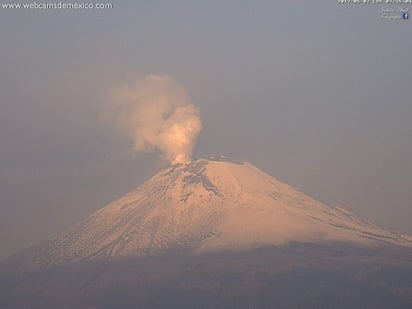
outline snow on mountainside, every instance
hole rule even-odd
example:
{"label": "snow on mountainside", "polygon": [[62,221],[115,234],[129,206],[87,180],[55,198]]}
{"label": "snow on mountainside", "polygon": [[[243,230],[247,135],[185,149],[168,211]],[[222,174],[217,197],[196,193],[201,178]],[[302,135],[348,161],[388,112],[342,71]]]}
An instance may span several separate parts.
{"label": "snow on mountainside", "polygon": [[210,157],[190,162],[185,165],[179,164],[173,165],[157,174],[142,185],[116,201],[92,214],[84,221],[72,227],[40,248],[30,251],[30,260],[35,261],[38,266],[54,265],[65,261],[121,256],[139,256],[156,254],[170,250],[190,250],[194,252],[205,252],[230,249],[247,249],[270,245],[281,245],[290,241],[311,242],[340,241],[368,245],[387,243],[412,247],[412,240],[404,235],[383,229],[356,216],[346,209],[339,207],[332,208],[324,205],[294,188],[277,180],[248,163],[235,161],[220,157]]}

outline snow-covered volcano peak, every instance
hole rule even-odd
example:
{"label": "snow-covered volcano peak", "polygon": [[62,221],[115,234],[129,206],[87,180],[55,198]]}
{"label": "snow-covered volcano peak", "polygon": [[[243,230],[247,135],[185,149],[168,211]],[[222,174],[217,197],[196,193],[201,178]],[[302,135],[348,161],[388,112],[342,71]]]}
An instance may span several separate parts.
{"label": "snow-covered volcano peak", "polygon": [[116,201],[92,214],[84,221],[72,227],[40,249],[37,253],[37,260],[44,260],[53,263],[62,259],[72,261],[87,258],[97,258],[121,256],[137,256],[158,254],[172,250],[188,250],[196,253],[220,250],[245,250],[261,246],[282,245],[291,241],[308,242],[320,242],[337,241],[354,243],[368,246],[378,244],[389,243],[398,245],[411,246],[411,240],[399,233],[387,231],[355,215],[346,209],[339,207],[328,207],[289,185],[279,181],[248,163],[219,156],[195,160],[185,164],[175,164],[156,174],[142,185]]}
{"label": "snow-covered volcano peak", "polygon": [[[173,186],[173,193],[179,193],[182,189],[186,194],[196,195],[204,191],[210,192],[217,196],[227,199],[234,194],[239,194],[243,191],[270,193],[275,187],[279,190],[288,190],[293,188],[283,183],[264,173],[252,165],[246,162],[232,159],[224,156],[208,156],[210,157],[197,159],[186,164],[179,164],[173,165],[156,175],[145,184],[149,185],[169,183],[168,190]],[[161,184],[160,187],[165,187]],[[139,190],[144,188],[138,188]]]}

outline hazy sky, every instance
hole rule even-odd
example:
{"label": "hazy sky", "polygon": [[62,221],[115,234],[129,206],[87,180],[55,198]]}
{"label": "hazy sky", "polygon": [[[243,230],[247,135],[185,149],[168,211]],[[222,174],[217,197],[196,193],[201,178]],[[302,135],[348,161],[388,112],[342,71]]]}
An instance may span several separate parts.
{"label": "hazy sky", "polygon": [[130,83],[147,74],[169,74],[186,88],[194,104],[199,107],[203,125],[195,150],[195,157],[223,154],[246,160],[276,177],[331,205],[341,202],[356,212],[386,227],[412,233],[412,25],[412,21],[386,21],[380,18],[381,6],[340,6],[334,1],[121,1],[108,10],[0,10],[0,258],[52,236],[140,184],[160,168],[156,154],[135,154],[132,149],[132,141],[99,119],[107,92],[120,84]]}

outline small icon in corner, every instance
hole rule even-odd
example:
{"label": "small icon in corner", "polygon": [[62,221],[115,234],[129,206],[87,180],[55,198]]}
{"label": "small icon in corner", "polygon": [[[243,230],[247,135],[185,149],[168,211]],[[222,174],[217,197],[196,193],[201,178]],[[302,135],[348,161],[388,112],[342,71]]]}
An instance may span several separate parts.
{"label": "small icon in corner", "polygon": [[409,13],[405,12],[406,13],[403,13],[402,17],[404,20],[408,20],[409,18]]}

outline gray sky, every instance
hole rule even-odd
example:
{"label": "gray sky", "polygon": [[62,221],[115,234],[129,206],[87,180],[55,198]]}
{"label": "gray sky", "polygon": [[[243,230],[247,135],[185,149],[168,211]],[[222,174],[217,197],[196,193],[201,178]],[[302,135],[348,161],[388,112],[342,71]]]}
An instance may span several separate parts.
{"label": "gray sky", "polygon": [[98,119],[108,89],[150,73],[172,75],[187,89],[195,105],[199,106],[204,128],[198,139],[195,156],[223,154],[246,160],[276,177],[331,205],[342,202],[356,212],[386,227],[412,233],[412,92],[410,87],[412,80],[412,21],[386,21],[379,18],[381,6],[338,6],[335,1],[143,1],[114,3],[114,8],[105,10],[0,10],[0,258],[50,237],[143,182],[159,168],[156,154],[135,154],[130,140]]}

